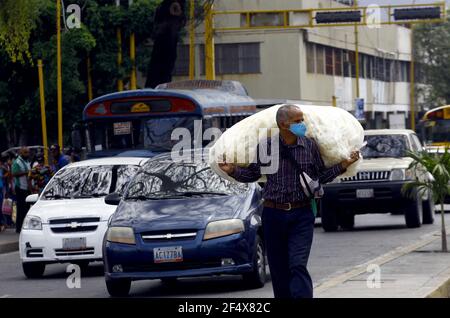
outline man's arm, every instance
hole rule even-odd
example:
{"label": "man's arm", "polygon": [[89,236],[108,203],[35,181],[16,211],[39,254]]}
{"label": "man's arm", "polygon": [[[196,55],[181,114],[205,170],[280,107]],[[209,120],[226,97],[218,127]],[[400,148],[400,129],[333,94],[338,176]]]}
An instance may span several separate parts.
{"label": "man's arm", "polygon": [[340,163],[339,163],[328,168],[326,168],[317,145],[313,140],[312,150],[313,160],[316,164],[317,174],[318,172],[319,181],[322,185],[330,182],[334,180],[338,176],[345,172],[346,168]]}
{"label": "man's arm", "polygon": [[251,163],[247,168],[243,168],[238,166],[234,166],[234,170],[230,176],[237,180],[237,181],[247,183],[255,182],[259,179],[261,178],[261,172],[260,165],[257,163]]}

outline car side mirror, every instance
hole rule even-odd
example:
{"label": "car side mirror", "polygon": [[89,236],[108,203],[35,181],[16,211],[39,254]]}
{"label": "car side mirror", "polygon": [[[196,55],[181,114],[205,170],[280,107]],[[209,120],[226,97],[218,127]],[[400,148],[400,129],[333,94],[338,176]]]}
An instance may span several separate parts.
{"label": "car side mirror", "polygon": [[39,195],[37,194],[31,194],[26,197],[26,203],[34,204],[35,203],[38,201]]}
{"label": "car side mirror", "polygon": [[106,204],[111,205],[119,205],[119,204],[121,200],[121,195],[116,192],[115,192],[108,194],[104,199]]}

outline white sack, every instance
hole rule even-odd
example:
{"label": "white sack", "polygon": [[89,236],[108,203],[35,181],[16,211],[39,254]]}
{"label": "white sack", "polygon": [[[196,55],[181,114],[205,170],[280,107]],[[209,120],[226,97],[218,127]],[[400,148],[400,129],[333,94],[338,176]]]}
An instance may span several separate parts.
{"label": "white sack", "polygon": [[[337,107],[327,106],[297,105],[304,112],[304,121],[307,128],[306,136],[314,139],[319,147],[321,155],[326,167],[339,163],[343,160],[349,158],[352,151],[362,148],[364,140],[364,133],[363,128],[356,118],[348,112]],[[259,136],[259,128],[267,128],[270,135],[270,128],[277,128],[276,117],[277,110],[284,105],[277,105],[264,110],[242,120],[224,132],[210,150],[209,163],[214,172],[231,181],[236,181],[222,171],[218,166],[218,162],[222,162],[224,155],[228,163],[235,163],[241,166],[246,166],[256,158],[256,150],[259,139],[267,136]],[[345,174],[340,177],[347,177],[356,175],[357,167],[361,162],[362,158],[348,168]]]}

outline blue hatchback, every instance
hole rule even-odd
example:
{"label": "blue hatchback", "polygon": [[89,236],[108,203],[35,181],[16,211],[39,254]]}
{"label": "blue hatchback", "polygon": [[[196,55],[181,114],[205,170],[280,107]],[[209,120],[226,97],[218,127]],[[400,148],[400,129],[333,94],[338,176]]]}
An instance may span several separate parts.
{"label": "blue hatchback", "polygon": [[181,160],[173,160],[170,153],[152,158],[134,177],[122,198],[115,194],[108,195],[104,200],[109,204],[118,204],[117,210],[110,221],[104,244],[105,279],[108,291],[111,296],[125,296],[129,293],[132,281],[152,279],[172,280],[176,278],[224,274],[243,275],[244,280],[252,287],[263,287],[266,279],[266,266],[261,224],[262,202],[261,189],[258,184],[240,184],[227,181],[213,172],[203,156],[201,161],[194,161],[190,158]]}

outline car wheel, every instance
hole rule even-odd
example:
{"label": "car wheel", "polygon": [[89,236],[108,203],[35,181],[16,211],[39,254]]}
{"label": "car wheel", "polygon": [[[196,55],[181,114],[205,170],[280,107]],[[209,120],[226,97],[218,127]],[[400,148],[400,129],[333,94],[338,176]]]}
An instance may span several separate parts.
{"label": "car wheel", "polygon": [[22,263],[23,272],[27,278],[39,278],[43,276],[45,269],[46,265],[45,263],[37,262],[29,262],[25,263]]}
{"label": "car wheel", "polygon": [[266,281],[266,263],[265,250],[264,245],[261,238],[257,235],[256,240],[254,255],[253,260],[253,268],[252,272],[244,274],[243,278],[245,282],[249,287],[256,288],[260,288],[264,286]]}
{"label": "car wheel", "polygon": [[127,297],[130,292],[131,284],[131,280],[127,279],[109,279],[107,280],[106,281],[106,290],[107,288],[109,294],[113,297]]}
{"label": "car wheel", "polygon": [[332,232],[337,231],[338,227],[337,218],[337,211],[334,209],[328,204],[323,200],[322,199],[321,214],[321,218],[322,228],[323,228],[325,232]]}
{"label": "car wheel", "polygon": [[77,261],[79,262],[74,262],[74,264],[79,266],[80,267],[80,271],[83,273],[85,273],[88,269],[89,265],[89,261]]}
{"label": "car wheel", "polygon": [[425,224],[433,224],[434,222],[435,206],[432,198],[430,194],[428,200],[424,200],[422,203],[422,223]]}
{"label": "car wheel", "polygon": [[162,278],[161,281],[163,284],[168,285],[175,285],[177,282],[177,278],[175,277],[173,278]]}
{"label": "car wheel", "polygon": [[341,228],[345,230],[352,230],[354,227],[355,216],[353,213],[345,211],[339,211],[338,214],[338,222]]}
{"label": "car wheel", "polygon": [[416,198],[411,200],[410,201],[407,205],[407,207],[405,213],[405,221],[408,228],[416,228],[421,226],[421,222],[420,217],[422,213],[422,201],[420,197],[416,194]]}

